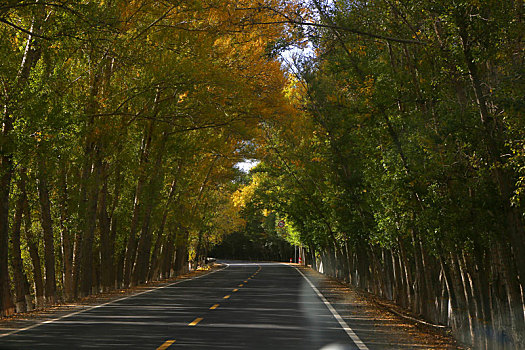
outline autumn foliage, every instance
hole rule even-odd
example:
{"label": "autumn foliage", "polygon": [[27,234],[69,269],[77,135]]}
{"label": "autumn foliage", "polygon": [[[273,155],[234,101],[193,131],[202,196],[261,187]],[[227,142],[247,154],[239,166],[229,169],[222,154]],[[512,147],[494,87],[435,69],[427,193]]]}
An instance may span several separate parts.
{"label": "autumn foliage", "polygon": [[0,296],[2,315],[51,304],[58,300],[65,300],[180,274],[188,269],[188,258],[194,266],[202,262],[210,245],[221,241],[222,237],[242,226],[239,210],[230,199],[236,188],[237,169],[233,165],[251,155],[247,144],[259,136],[257,126],[289,111],[282,92],[286,79],[279,62],[269,54],[271,42],[284,35],[282,25],[247,25],[247,21],[271,22],[270,14],[249,10],[256,6],[250,1],[136,1],[108,0],[64,2],[28,1],[9,1],[0,5],[0,69],[2,114],[0,208]]}

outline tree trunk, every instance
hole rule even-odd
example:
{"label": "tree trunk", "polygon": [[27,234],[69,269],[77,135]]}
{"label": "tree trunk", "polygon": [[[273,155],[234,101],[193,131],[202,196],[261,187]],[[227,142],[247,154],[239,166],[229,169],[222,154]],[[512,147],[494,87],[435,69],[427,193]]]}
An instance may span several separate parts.
{"label": "tree trunk", "polygon": [[146,166],[149,160],[149,156],[154,126],[154,120],[151,120],[147,127],[145,128],[141,148],[141,152],[139,166],[139,171],[140,171],[136,186],[133,207],[133,214],[126,249],[123,276],[123,281],[124,287],[129,287],[131,282],[132,272],[134,267],[137,247],[137,239],[136,235],[138,227],[142,214],[142,205],[143,188],[146,183],[147,176],[146,171]]}
{"label": "tree trunk", "polygon": [[470,324],[471,332],[471,343],[474,348],[479,348],[480,344],[478,343],[479,337],[478,338],[479,331],[478,314],[476,308],[476,303],[473,298],[477,297],[472,289],[472,282],[471,277],[466,266],[464,258],[464,254],[463,253],[457,257],[457,261],[459,266],[461,277],[463,282],[463,286],[468,309],[468,315]]}
{"label": "tree trunk", "polygon": [[117,289],[125,287],[124,286],[123,279],[124,279],[123,275],[124,269],[124,265],[125,253],[124,249],[117,254],[116,262],[117,260],[115,275],[115,284]]}
{"label": "tree trunk", "polygon": [[100,244],[95,243],[101,243],[94,240],[93,244],[93,248],[92,258],[93,256],[92,265],[92,281],[90,294],[97,294],[101,292],[101,248]]}
{"label": "tree trunk", "polygon": [[69,224],[70,218],[68,202],[69,203],[68,189],[67,166],[65,161],[61,161],[60,167],[58,192],[59,194],[60,220],[61,243],[62,251],[63,273],[63,299],[66,301],[70,301],[74,298],[73,271],[73,247],[71,234]]}
{"label": "tree trunk", "polygon": [[171,277],[171,272],[174,259],[175,249],[175,244],[173,236],[174,234],[170,228],[168,235],[167,241],[162,250],[163,251],[162,255],[161,276],[163,278],[167,278]]}
{"label": "tree trunk", "polygon": [[16,203],[15,214],[12,227],[11,248],[12,265],[15,288],[15,302],[16,312],[24,312],[31,309],[32,305],[26,301],[30,301],[29,284],[24,270],[20,247],[21,243],[20,237],[24,207],[24,199],[22,195],[19,195]]}
{"label": "tree trunk", "polygon": [[164,252],[164,247],[166,243],[165,238],[163,233],[164,229],[163,223],[161,221],[161,226],[158,231],[151,257],[149,266],[148,277],[147,276],[148,281],[155,281],[159,279],[160,271],[160,266],[162,266],[162,255]]}
{"label": "tree trunk", "polygon": [[96,226],[100,174],[102,165],[98,148],[96,151],[94,164],[90,182],[89,183],[89,191],[86,211],[85,216],[86,218],[83,233],[81,249],[81,269],[80,298],[92,294],[93,278],[93,265],[94,259],[93,252],[93,248]]}
{"label": "tree trunk", "polygon": [[[86,138],[86,143],[84,151],[84,163],[82,167],[82,171],[80,181],[80,186],[78,204],[77,210],[78,220],[75,237],[73,251],[73,297],[76,298],[78,293],[82,262],[82,249],[83,233],[85,229],[88,198],[88,184],[93,163],[93,156],[94,144]],[[89,120],[87,128],[91,128],[92,119]]]}
{"label": "tree trunk", "polygon": [[101,276],[101,286],[104,293],[112,289],[114,284],[112,280],[112,272],[114,263],[113,260],[113,253],[114,247],[111,238],[110,218],[107,210],[108,188],[108,173],[107,175],[108,164],[104,164],[102,167],[102,180],[103,182],[99,197],[98,214],[98,218],[100,234],[100,250],[101,268],[100,272]]}
{"label": "tree trunk", "polygon": [[404,244],[402,240],[398,239],[399,255],[399,261],[401,272],[401,278],[403,279],[403,283],[406,289],[406,293],[404,297],[406,301],[405,307],[411,309],[409,308],[413,308],[414,292],[413,282],[412,277],[410,273],[410,263],[405,250]]}
{"label": "tree trunk", "polygon": [[458,336],[460,341],[466,344],[472,344],[473,340],[473,331],[470,318],[469,320],[469,311],[467,295],[461,270],[457,258],[454,254],[450,254],[450,272],[454,294],[456,298],[456,310],[454,313],[455,334]]}
{"label": "tree trunk", "polygon": [[201,261],[200,262],[201,256],[202,244],[204,231],[202,230],[204,229],[200,229],[198,233],[198,237],[197,244],[195,250],[195,255],[192,265],[195,269],[200,265]]}
{"label": "tree trunk", "polygon": [[386,248],[382,248],[382,253],[384,268],[385,284],[386,288],[385,293],[385,297],[390,300],[394,299],[395,278],[394,265],[394,261],[392,257],[392,251]]}
{"label": "tree trunk", "polygon": [[484,266],[482,260],[480,259],[482,252],[478,252],[479,247],[475,247],[474,256],[474,260],[469,256],[465,256],[466,263],[465,264],[472,280],[473,290],[473,299],[476,304],[478,329],[478,334],[476,334],[478,347],[482,349],[487,349],[487,344],[486,342],[489,335],[489,330],[487,326],[491,321],[490,309],[486,307],[489,305],[488,299],[489,295],[487,280],[485,274],[488,270],[483,271]]}
{"label": "tree trunk", "polygon": [[[149,265],[148,280],[158,279],[160,270],[162,253],[161,248],[164,250],[164,247],[166,243],[164,236],[164,230],[166,223],[168,215],[171,202],[174,196],[177,183],[178,173],[175,178],[172,182],[170,187],[170,191],[164,207],[163,214],[160,225],[158,229],[157,236],[150,263]],[[181,168],[179,164],[179,172]]]}
{"label": "tree trunk", "polygon": [[525,329],[523,305],[520,287],[517,277],[517,273],[512,256],[511,247],[505,246],[500,247],[501,270],[503,275],[507,293],[508,315],[509,320],[506,323],[510,326],[508,330],[512,335],[512,344],[517,348],[522,348],[525,346],[524,341]]}
{"label": "tree trunk", "polygon": [[21,168],[20,175],[19,189],[24,200],[24,216],[25,236],[29,251],[33,267],[33,278],[35,290],[36,308],[39,309],[44,307],[44,284],[43,280],[41,262],[38,250],[38,241],[33,234],[32,229],[31,210],[30,212],[29,202],[26,189],[27,177],[26,170]]}
{"label": "tree trunk", "polygon": [[0,143],[0,234],[0,315],[5,316],[14,313],[15,309],[12,299],[8,266],[9,218],[9,198],[13,168],[12,154],[10,150],[6,149],[6,145],[12,143],[7,139],[11,137],[13,127],[13,120],[6,110],[3,118],[2,139]]}
{"label": "tree trunk", "polygon": [[53,232],[53,224],[51,214],[51,205],[49,195],[49,190],[47,180],[46,168],[42,158],[37,162],[39,163],[38,176],[38,188],[40,205],[41,221],[44,237],[44,252],[45,274],[45,295],[47,305],[54,305],[56,301],[56,286],[55,263],[54,241]]}
{"label": "tree trunk", "polygon": [[122,168],[119,162],[116,167],[115,176],[115,184],[113,194],[112,202],[109,215],[110,221],[109,223],[110,227],[109,245],[111,248],[111,258],[113,262],[112,268],[110,268],[110,279],[112,284],[112,288],[117,288],[120,284],[117,280],[117,274],[121,274],[120,268],[120,264],[115,264],[116,261],[119,261],[116,253],[115,252],[115,242],[117,234],[118,220],[117,216],[115,214],[116,208],[118,207],[120,200],[120,196],[122,185],[123,180],[122,175]]}
{"label": "tree trunk", "polygon": [[149,192],[145,201],[145,207],[139,241],[137,246],[136,263],[132,273],[132,285],[137,285],[146,281],[147,270],[151,251],[151,243],[150,224],[151,216],[154,204],[154,201],[155,193]]}
{"label": "tree trunk", "polygon": [[117,289],[115,288],[120,288],[122,281],[121,279],[124,266],[123,263],[123,256],[122,259],[122,267],[120,264],[120,254],[116,250],[115,242],[117,233],[118,221],[117,217],[112,216],[110,224],[110,244],[113,248],[113,259],[114,265],[111,269],[111,280],[113,284],[112,288]]}
{"label": "tree trunk", "polygon": [[175,276],[181,275],[188,272],[188,253],[187,249],[188,233],[189,232],[185,231],[182,233],[178,233],[176,240],[176,248],[174,270]]}

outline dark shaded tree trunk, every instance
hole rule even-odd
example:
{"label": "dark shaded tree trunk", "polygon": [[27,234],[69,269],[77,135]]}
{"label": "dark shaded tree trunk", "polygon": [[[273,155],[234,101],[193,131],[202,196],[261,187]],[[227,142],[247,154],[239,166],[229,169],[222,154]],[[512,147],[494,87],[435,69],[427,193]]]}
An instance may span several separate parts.
{"label": "dark shaded tree trunk", "polygon": [[178,276],[188,272],[189,269],[188,264],[188,252],[187,248],[188,240],[188,233],[189,232],[186,231],[177,233],[176,242],[175,260],[174,267],[174,272],[175,276]]}
{"label": "dark shaded tree trunk", "polygon": [[161,274],[161,278],[168,278],[172,276],[172,270],[174,261],[175,247],[175,234],[173,231],[173,225],[169,225],[168,232],[166,242],[163,246],[162,249],[160,266]]}
{"label": "dark shaded tree trunk", "polygon": [[[11,179],[13,170],[12,157],[10,153],[3,149],[6,146],[1,146],[0,167],[0,315],[7,316],[15,312],[15,307],[13,303],[10,286],[11,286],[8,269],[8,257],[9,227],[8,219],[9,217],[9,197],[11,185]],[[7,140],[12,129],[12,121],[9,116],[5,116],[4,119],[2,134],[2,140]],[[5,141],[0,143],[3,145],[10,142]]]}
{"label": "dark shaded tree trunk", "polygon": [[162,161],[165,155],[165,148],[168,138],[168,133],[166,130],[162,135],[158,147],[154,166],[151,172],[151,177],[147,188],[147,192],[145,200],[144,213],[137,254],[137,263],[133,278],[133,283],[136,284],[142,283],[147,280],[148,270],[148,264],[150,261],[152,239],[150,229],[150,224],[153,211],[157,204],[164,173],[162,165]]}
{"label": "dark shaded tree trunk", "polygon": [[12,267],[15,287],[15,302],[16,312],[24,312],[32,309],[31,297],[29,291],[29,284],[24,270],[20,247],[21,243],[20,235],[23,217],[24,205],[24,199],[22,195],[19,195],[16,204],[15,213],[12,227],[11,248]]}
{"label": "dark shaded tree trunk", "polygon": [[26,169],[21,169],[20,174],[20,181],[18,186],[22,197],[24,201],[24,220],[25,236],[29,251],[33,267],[33,277],[35,293],[35,305],[37,309],[44,308],[44,286],[41,262],[38,247],[38,241],[32,231],[31,209],[30,210],[26,187],[27,181],[27,176]]}
{"label": "dark shaded tree trunk", "polygon": [[38,189],[40,205],[41,221],[44,237],[44,252],[45,274],[45,295],[47,305],[54,305],[56,301],[56,286],[55,263],[54,238],[53,231],[53,224],[51,214],[51,204],[49,196],[49,190],[47,180],[46,168],[42,158],[39,160],[38,179]]}
{"label": "dark shaded tree trunk", "polygon": [[162,261],[163,257],[162,256],[164,248],[166,244],[166,238],[163,233],[164,229],[164,225],[162,221],[159,228],[151,256],[150,262],[149,266],[148,277],[147,276],[148,281],[154,281],[159,279],[160,273],[160,268],[162,265]]}
{"label": "dark shaded tree trunk", "polygon": [[112,278],[113,272],[113,255],[114,245],[112,241],[112,236],[110,224],[111,224],[109,215],[107,210],[108,188],[108,177],[107,173],[108,165],[104,164],[102,167],[102,180],[103,182],[99,197],[98,219],[100,234],[100,259],[101,267],[100,272],[101,286],[103,291],[106,292],[113,288],[114,282]]}
{"label": "dark shaded tree trunk", "polygon": [[83,233],[81,249],[81,269],[80,298],[91,294],[93,285],[93,261],[94,263],[93,249],[96,226],[99,186],[100,175],[102,164],[100,157],[99,150],[97,149],[90,183],[89,184],[89,191],[86,211],[85,215],[86,219]]}
{"label": "dark shaded tree trunk", "polygon": [[204,232],[202,228],[198,233],[198,237],[197,244],[195,250],[195,254],[194,261],[192,261],[192,267],[196,269],[202,262],[202,253],[201,255],[203,240],[203,236]]}
{"label": "dark shaded tree trunk", "polygon": [[69,203],[68,189],[67,166],[65,161],[61,161],[59,175],[58,193],[59,195],[60,221],[61,242],[63,271],[63,299],[66,301],[71,301],[74,297],[73,270],[73,243],[69,225],[70,220],[69,207],[68,203]]}
{"label": "dark shaded tree trunk", "polygon": [[116,262],[117,260],[115,275],[115,282],[116,288],[123,288],[124,284],[123,283],[124,261],[125,257],[125,251],[120,251],[117,255]]}
{"label": "dark shaded tree trunk", "polygon": [[[86,140],[86,143],[84,151],[84,163],[82,167],[82,171],[80,181],[79,197],[77,210],[78,220],[78,226],[77,224],[73,250],[73,296],[75,299],[78,295],[82,263],[82,249],[83,233],[87,224],[86,214],[88,203],[88,184],[91,172],[93,161],[94,144],[90,141]],[[92,123],[92,118],[91,121],[88,125],[88,129]]]}
{"label": "dark shaded tree trunk", "polygon": [[[151,257],[149,267],[148,276],[148,280],[155,280],[159,278],[160,271],[162,264],[161,260],[163,253],[161,249],[165,250],[166,240],[164,236],[164,231],[170,207],[171,202],[174,197],[175,191],[177,184],[177,180],[178,172],[176,178],[172,182],[170,187],[170,191],[164,207],[163,213],[160,225],[158,229],[157,236],[153,251]],[[181,168],[179,165],[179,172]]]}
{"label": "dark shaded tree trunk", "polygon": [[139,167],[140,171],[135,190],[135,193],[133,205],[133,214],[128,238],[126,248],[123,276],[123,283],[124,287],[129,287],[131,283],[132,274],[135,262],[138,241],[137,240],[137,230],[142,217],[143,207],[142,201],[143,191],[147,178],[147,164],[149,161],[149,157],[150,149],[154,127],[154,122],[152,119],[149,124],[145,128],[141,148]]}
{"label": "dark shaded tree trunk", "polygon": [[121,281],[118,281],[117,275],[122,275],[122,271],[123,267],[119,263],[115,264],[115,262],[120,262],[118,254],[115,251],[115,241],[117,236],[118,220],[117,216],[115,212],[120,202],[122,184],[123,180],[122,171],[122,167],[120,163],[116,165],[115,178],[115,184],[112,199],[112,203],[109,214],[110,221],[109,223],[110,227],[109,246],[111,246],[111,252],[112,268],[110,268],[110,274],[109,278],[113,286],[112,288],[119,288]]}

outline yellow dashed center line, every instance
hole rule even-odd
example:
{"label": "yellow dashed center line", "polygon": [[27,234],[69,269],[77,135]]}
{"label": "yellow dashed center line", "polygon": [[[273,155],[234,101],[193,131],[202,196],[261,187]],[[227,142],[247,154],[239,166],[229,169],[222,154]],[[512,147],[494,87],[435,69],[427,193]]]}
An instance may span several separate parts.
{"label": "yellow dashed center line", "polygon": [[174,340],[167,340],[167,341],[157,348],[156,350],[164,350],[168,348],[170,346],[176,341]]}
{"label": "yellow dashed center line", "polygon": [[196,318],[196,319],[187,325],[192,326],[194,326],[198,324],[199,322],[203,320],[203,318]]}
{"label": "yellow dashed center line", "polygon": [[[175,342],[175,340],[168,340],[163,344],[159,347],[158,346],[157,350],[165,350]],[[190,323],[187,325],[191,326],[195,326],[204,319],[199,317],[194,320]],[[244,283],[246,283],[251,279],[256,276],[261,269],[259,266],[259,269],[251,276],[246,280],[244,280]],[[219,305],[220,304],[214,304],[208,309],[213,310],[218,309]],[[228,299],[232,296],[230,294],[223,296],[223,299]],[[234,290],[233,288],[233,292],[238,292],[239,289],[235,288]],[[245,285],[243,284],[242,283],[237,286],[242,287]]]}

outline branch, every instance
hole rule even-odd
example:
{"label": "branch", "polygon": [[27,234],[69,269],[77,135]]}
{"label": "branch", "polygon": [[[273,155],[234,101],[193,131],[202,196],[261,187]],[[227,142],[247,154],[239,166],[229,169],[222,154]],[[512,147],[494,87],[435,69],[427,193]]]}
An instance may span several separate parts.
{"label": "branch", "polygon": [[217,124],[210,124],[201,126],[197,126],[189,128],[184,129],[180,129],[170,132],[169,134],[181,133],[182,132],[193,131],[197,130],[206,129],[218,128],[229,125],[236,120],[231,120],[226,122]]}
{"label": "branch", "polygon": [[7,19],[0,18],[0,23],[3,23],[8,25],[22,32],[32,36],[32,37],[36,37],[47,40],[52,40],[51,38],[40,35],[30,31],[15,24],[6,20]]}
{"label": "branch", "polygon": [[[82,12],[78,11],[71,7],[67,6],[67,2],[58,3],[48,2],[36,1],[34,2],[30,2],[14,4],[12,5],[0,6],[0,12],[23,7],[34,6],[41,6],[46,7],[46,6],[58,8],[71,12],[79,18],[84,22],[89,24],[91,23]],[[96,21],[96,23],[103,23],[105,22],[100,22]],[[74,35],[73,38],[77,38]]]}
{"label": "branch", "polygon": [[325,24],[312,22],[308,22],[301,20],[294,19],[279,11],[273,8],[269,7],[261,7],[257,8],[238,8],[238,10],[243,10],[264,9],[269,10],[285,18],[285,20],[281,21],[259,22],[253,22],[248,25],[286,24],[285,23],[296,25],[307,26],[337,30],[343,31],[363,36],[395,42],[409,44],[414,44],[425,45],[425,43],[419,40],[407,39],[393,37],[362,31],[354,28],[346,27],[330,24]]}
{"label": "branch", "polygon": [[134,37],[133,39],[136,39],[143,35],[146,32],[151,28],[164,19],[176,8],[180,5],[177,3],[171,7],[161,15],[161,16],[151,23]]}

